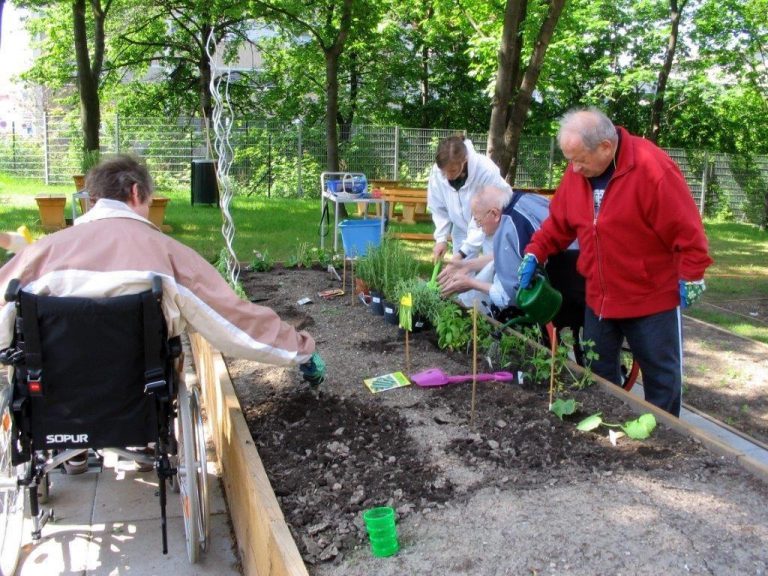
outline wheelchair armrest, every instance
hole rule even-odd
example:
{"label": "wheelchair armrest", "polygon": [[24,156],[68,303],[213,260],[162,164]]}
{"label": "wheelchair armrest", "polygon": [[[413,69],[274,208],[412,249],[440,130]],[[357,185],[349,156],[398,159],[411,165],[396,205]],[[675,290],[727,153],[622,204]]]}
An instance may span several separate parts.
{"label": "wheelchair armrest", "polygon": [[4,298],[6,302],[14,302],[18,301],[21,288],[19,279],[12,279],[9,283],[6,290]]}

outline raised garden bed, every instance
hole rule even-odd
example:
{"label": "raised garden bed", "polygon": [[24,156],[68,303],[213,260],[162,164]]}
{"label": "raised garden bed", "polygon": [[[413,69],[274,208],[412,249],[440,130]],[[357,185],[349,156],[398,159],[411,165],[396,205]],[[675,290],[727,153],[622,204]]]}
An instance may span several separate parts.
{"label": "raised garden bed", "polygon": [[[729,459],[705,449],[700,443],[661,425],[649,440],[638,442],[622,439],[613,447],[602,429],[595,433],[577,432],[574,420],[562,421],[548,411],[547,385],[479,384],[471,419],[472,384],[426,389],[410,386],[373,395],[363,385],[363,378],[405,369],[403,335],[348,296],[324,302],[316,293],[339,285],[323,270],[280,270],[243,276],[245,291],[254,299],[275,309],[283,318],[313,333],[329,368],[329,380],[317,395],[300,382],[298,371],[227,358],[227,366],[257,448],[288,525],[310,574],[480,574],[759,573],[767,571],[768,515],[766,485]],[[397,509],[402,550],[392,559],[371,557],[360,512],[381,503]],[[432,332],[411,337],[411,372],[438,366],[452,374],[471,372],[471,356],[438,350]],[[601,410],[608,421],[619,422],[637,415],[624,403],[594,387],[575,395],[582,404],[581,417]],[[301,297],[313,298],[313,304],[297,306]]]}

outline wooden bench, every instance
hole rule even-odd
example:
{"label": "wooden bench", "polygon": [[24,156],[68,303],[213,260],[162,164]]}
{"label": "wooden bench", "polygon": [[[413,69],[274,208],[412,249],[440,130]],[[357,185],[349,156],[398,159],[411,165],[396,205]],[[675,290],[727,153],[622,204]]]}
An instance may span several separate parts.
{"label": "wooden bench", "polygon": [[390,221],[401,222],[405,224],[413,224],[417,221],[427,221],[431,219],[427,212],[427,191],[425,187],[405,186],[395,181],[373,180],[371,184],[372,190],[379,190],[387,205],[387,215]]}

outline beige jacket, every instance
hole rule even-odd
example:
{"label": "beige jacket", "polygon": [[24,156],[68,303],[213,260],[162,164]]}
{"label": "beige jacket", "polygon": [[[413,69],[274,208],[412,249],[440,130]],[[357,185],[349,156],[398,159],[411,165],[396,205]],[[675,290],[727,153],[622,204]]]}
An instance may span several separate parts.
{"label": "beige jacket", "polygon": [[[170,336],[180,335],[186,328],[198,332],[215,347],[227,355],[278,365],[301,364],[309,359],[315,348],[314,339],[305,332],[299,332],[283,321],[270,309],[240,299],[214,267],[194,251],[164,234],[122,202],[102,199],[72,227],[47,236],[22,250],[0,270],[0,296],[4,297],[9,281],[18,277],[24,290],[39,294],[96,297],[136,293],[148,289],[153,275],[162,275],[164,291],[163,305]],[[6,304],[3,297],[0,312],[0,349],[10,346],[16,307]]]}

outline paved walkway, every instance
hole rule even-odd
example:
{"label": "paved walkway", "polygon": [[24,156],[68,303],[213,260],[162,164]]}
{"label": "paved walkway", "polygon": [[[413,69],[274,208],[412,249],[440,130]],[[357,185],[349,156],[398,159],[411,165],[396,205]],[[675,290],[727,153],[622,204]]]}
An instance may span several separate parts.
{"label": "paved walkway", "polygon": [[51,483],[50,498],[45,507],[54,509],[55,522],[49,522],[43,529],[43,537],[35,546],[31,542],[31,521],[25,521],[23,549],[16,576],[89,575],[110,576],[128,574],[135,576],[168,575],[211,576],[233,576],[241,574],[230,530],[228,516],[217,477],[209,462],[209,485],[211,489],[211,543],[199,564],[192,565],[188,563],[179,495],[169,490],[167,510],[168,522],[168,554],[163,556],[157,476],[155,472],[137,472],[133,462],[117,459],[116,454],[107,454],[103,471],[70,476],[55,471],[50,474]]}
{"label": "paved walkway", "polygon": [[[687,408],[684,402],[681,410],[680,419],[700,429],[734,449],[754,459],[763,465],[768,466],[768,451],[762,445],[756,444],[743,436],[733,432],[713,419],[705,417]],[[643,398],[644,392],[640,381],[632,387],[631,393]]]}

